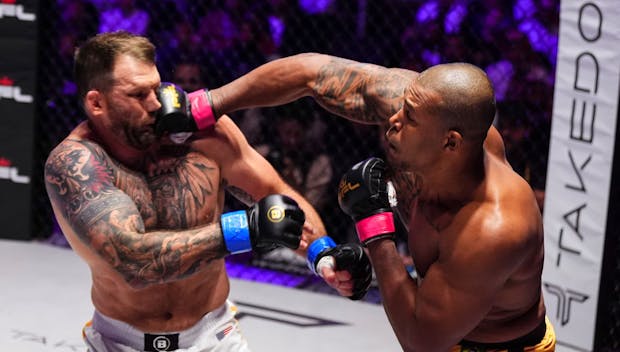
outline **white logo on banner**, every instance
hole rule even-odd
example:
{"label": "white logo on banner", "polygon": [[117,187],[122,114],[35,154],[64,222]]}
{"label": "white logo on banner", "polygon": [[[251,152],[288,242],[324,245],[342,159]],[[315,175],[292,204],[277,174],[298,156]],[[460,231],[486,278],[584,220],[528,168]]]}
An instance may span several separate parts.
{"label": "white logo on banner", "polygon": [[588,2],[572,0],[561,1],[560,27],[558,55],[544,216],[545,236],[545,265],[543,275],[544,292],[548,315],[556,330],[559,351],[593,351],[594,341],[609,196],[618,104],[618,88],[620,80],[620,53],[617,49],[620,43],[620,7],[613,1]]}
{"label": "white logo on banner", "polygon": [[19,170],[15,167],[8,167],[0,166],[0,179],[3,179],[10,180],[15,183],[26,184],[30,183],[30,178],[27,176],[19,175]]}
{"label": "white logo on banner", "polygon": [[6,3],[0,3],[0,19],[4,17],[14,17],[22,21],[36,21],[36,15],[32,13],[25,12],[23,5],[12,4]]}
{"label": "white logo on banner", "polygon": [[22,94],[20,87],[12,85],[15,82],[7,77],[2,77],[0,80],[0,99],[4,98],[9,99],[13,99],[18,102],[23,103],[33,103],[33,96],[25,94]]}
{"label": "white logo on banner", "polygon": [[10,180],[15,183],[26,184],[30,182],[30,176],[19,175],[19,171],[17,167],[12,166],[10,160],[0,157],[0,179]]}

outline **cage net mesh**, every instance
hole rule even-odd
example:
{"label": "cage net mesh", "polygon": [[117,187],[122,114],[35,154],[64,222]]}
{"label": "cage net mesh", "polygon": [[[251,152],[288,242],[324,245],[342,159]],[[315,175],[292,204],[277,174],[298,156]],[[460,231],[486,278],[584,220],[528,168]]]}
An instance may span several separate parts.
{"label": "cage net mesh", "polygon": [[[73,50],[86,38],[101,31],[122,28],[148,36],[157,46],[158,67],[163,80],[172,81],[186,87],[219,87],[261,64],[279,57],[305,52],[319,52],[390,67],[399,67],[420,71],[432,64],[466,60],[486,70],[494,83],[498,98],[497,126],[505,137],[510,162],[538,191],[544,189],[555,63],[554,49],[532,42],[537,36],[521,29],[515,14],[517,5],[509,2],[493,2],[495,7],[486,6],[487,1],[463,1],[458,9],[440,2],[401,1],[193,1],[96,1],[60,0],[42,3],[40,65],[40,91],[39,150],[42,159],[84,116],[77,102],[72,76]],[[376,127],[354,124],[325,112],[313,102],[304,100],[281,108],[257,109],[237,112],[230,115],[243,130],[251,144],[264,154],[293,186],[310,198],[321,211],[333,236],[344,237],[349,227],[335,203],[336,184],[343,172],[358,161],[383,154],[380,131]],[[557,31],[557,5],[551,9],[539,8],[520,11],[548,17],[538,19],[552,35]],[[38,213],[42,236],[50,232],[50,211],[43,196]],[[138,12],[121,21],[118,12],[126,2]],[[296,122],[279,129],[287,119]],[[324,187],[315,185],[317,178]]]}
{"label": "cage net mesh", "polygon": [[[508,1],[480,0],[445,1],[386,0],[381,1],[353,0],[206,0],[202,1],[144,0],[58,0],[40,2],[41,14],[39,82],[38,164],[42,165],[48,153],[84,116],[77,102],[71,71],[73,49],[87,38],[101,31],[124,29],[149,37],[157,47],[158,67],[163,80],[178,83],[187,90],[203,87],[215,88],[236,78],[261,64],[279,57],[305,52],[319,52],[380,65],[420,71],[431,65],[444,62],[466,61],[482,68],[493,81],[497,96],[498,112],[495,123],[505,140],[508,158],[514,169],[528,181],[542,199],[544,194],[557,44],[559,1],[512,0]],[[281,173],[290,184],[310,199],[323,217],[330,235],[338,241],[346,241],[353,235],[352,224],[337,206],[337,184],[342,174],[353,164],[370,156],[382,156],[381,132],[376,127],[354,124],[325,112],[312,101],[303,100],[280,108],[246,110],[231,114],[248,139]],[[40,166],[35,172],[35,231],[41,237],[48,237],[55,228],[42,180]],[[618,348],[619,308],[611,309],[613,333],[606,345]],[[303,262],[299,266],[283,265],[282,270],[303,271]],[[269,258],[254,258],[256,265],[268,265]],[[231,208],[241,206],[230,197],[226,204]],[[620,290],[616,274],[614,290],[617,298]]]}

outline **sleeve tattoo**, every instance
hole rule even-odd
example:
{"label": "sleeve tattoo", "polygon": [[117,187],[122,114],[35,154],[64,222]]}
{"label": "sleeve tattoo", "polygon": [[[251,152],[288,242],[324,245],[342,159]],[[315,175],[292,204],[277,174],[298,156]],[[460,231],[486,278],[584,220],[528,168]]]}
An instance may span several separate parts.
{"label": "sleeve tattoo", "polygon": [[115,186],[112,162],[100,148],[88,142],[71,141],[62,144],[51,153],[45,165],[45,181],[48,194],[52,202],[77,235],[89,248],[105,260],[133,286],[142,287],[149,284],[166,282],[188,277],[208,264],[211,260],[222,257],[227,254],[221,236],[221,232],[217,224],[183,231],[169,231],[145,232],[145,226],[139,211],[131,198]]}
{"label": "sleeve tattoo", "polygon": [[318,103],[326,109],[331,112],[358,122],[367,123],[379,123],[384,122],[401,108],[404,89],[410,80],[397,72],[377,65],[361,63],[339,58],[333,58],[329,63],[323,66],[319,73],[314,91],[314,96]]}

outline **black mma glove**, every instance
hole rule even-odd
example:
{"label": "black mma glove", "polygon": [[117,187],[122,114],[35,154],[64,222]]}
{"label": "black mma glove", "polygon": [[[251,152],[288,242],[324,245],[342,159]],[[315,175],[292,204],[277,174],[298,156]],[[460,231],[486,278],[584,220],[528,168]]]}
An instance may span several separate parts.
{"label": "black mma glove", "polygon": [[202,89],[188,94],[180,87],[172,83],[166,82],[162,82],[156,91],[157,97],[162,106],[157,115],[155,127],[157,133],[161,135],[165,132],[173,133],[186,132],[192,132],[205,129],[216,123],[217,118],[214,112],[210,94],[207,89]]}
{"label": "black mma glove", "polygon": [[392,205],[396,205],[396,199],[394,189],[385,179],[385,165],[384,160],[372,157],[355,165],[342,178],[339,185],[338,198],[340,208],[356,222],[356,231],[361,242],[365,244],[381,238],[394,238],[395,226]]}
{"label": "black mma glove", "polygon": [[345,244],[337,245],[329,236],[324,236],[312,242],[308,248],[307,258],[309,267],[315,274],[320,275],[322,267],[326,265],[337,271],[348,271],[351,275],[353,282],[353,291],[352,295],[348,297],[352,300],[360,300],[365,296],[372,280],[372,267],[369,259],[362,247],[357,244]]}
{"label": "black mma glove", "polygon": [[303,226],[305,221],[305,215],[303,211],[294,200],[284,195],[275,194],[267,196],[256,203],[249,209],[221,214],[221,225],[225,244],[228,251],[233,254],[255,250],[264,252],[280,246],[297,249],[300,244]]}

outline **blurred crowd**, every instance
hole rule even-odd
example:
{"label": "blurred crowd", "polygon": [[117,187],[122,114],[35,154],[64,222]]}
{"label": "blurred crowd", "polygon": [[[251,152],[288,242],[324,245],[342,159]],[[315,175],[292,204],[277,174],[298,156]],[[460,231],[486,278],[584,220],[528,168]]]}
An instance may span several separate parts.
{"label": "blurred crowd", "polygon": [[[47,119],[58,121],[69,130],[76,118],[81,119],[71,75],[73,49],[87,38],[101,31],[125,30],[148,36],[157,46],[158,65],[163,80],[175,82],[188,91],[225,84],[263,63],[283,56],[310,51],[325,53],[365,62],[420,71],[432,65],[445,62],[464,61],[475,64],[487,72],[495,86],[498,103],[496,125],[505,139],[508,158],[514,169],[526,179],[537,193],[541,210],[543,205],[558,35],[559,0],[260,0],[199,0],[56,0],[48,10],[53,14],[49,30],[43,34],[44,47],[53,54],[44,55],[49,83],[43,87]],[[336,188],[340,176],[353,164],[370,156],[382,156],[382,133],[374,127],[352,124],[345,120],[331,118],[312,101],[302,101],[280,108],[247,110],[233,115],[251,143],[279,170],[287,181],[312,201],[323,216],[331,236],[343,242],[353,236],[351,223],[337,207]],[[54,138],[65,137],[60,132]]]}

